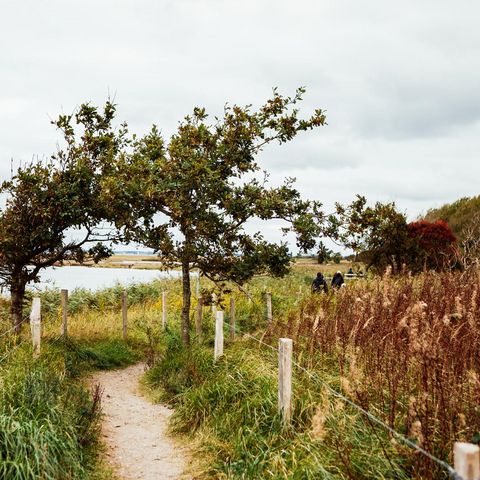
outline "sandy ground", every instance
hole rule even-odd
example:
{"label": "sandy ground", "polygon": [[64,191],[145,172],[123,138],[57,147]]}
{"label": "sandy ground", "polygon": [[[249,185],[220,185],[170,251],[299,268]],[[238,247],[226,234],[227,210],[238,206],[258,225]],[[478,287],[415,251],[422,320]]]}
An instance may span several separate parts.
{"label": "sandy ground", "polygon": [[138,386],[138,381],[144,370],[143,365],[139,364],[125,369],[95,373],[90,380],[91,384],[100,384],[103,390],[102,403],[103,417],[102,432],[107,449],[107,462],[119,477],[125,480],[170,480],[192,478],[184,474],[188,464],[188,454],[185,448],[179,445],[166,433],[168,420],[173,411],[165,406],[152,404],[141,395]]}

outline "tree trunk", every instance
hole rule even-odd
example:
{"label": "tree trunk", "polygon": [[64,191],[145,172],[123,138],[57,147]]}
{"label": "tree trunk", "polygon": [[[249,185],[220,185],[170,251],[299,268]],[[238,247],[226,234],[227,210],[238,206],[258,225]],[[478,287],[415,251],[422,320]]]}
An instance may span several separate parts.
{"label": "tree trunk", "polygon": [[26,283],[20,279],[13,279],[11,287],[11,302],[10,311],[12,323],[15,328],[15,333],[19,335],[23,319],[22,315]]}
{"label": "tree trunk", "polygon": [[191,299],[190,276],[190,266],[188,260],[182,260],[182,281],[183,299],[181,319],[182,340],[184,345],[190,345],[190,305]]}

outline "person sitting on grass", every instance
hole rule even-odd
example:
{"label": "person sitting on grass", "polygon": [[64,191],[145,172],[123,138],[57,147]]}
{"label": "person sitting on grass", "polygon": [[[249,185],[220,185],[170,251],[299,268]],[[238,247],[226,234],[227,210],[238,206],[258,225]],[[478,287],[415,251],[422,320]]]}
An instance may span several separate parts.
{"label": "person sitting on grass", "polygon": [[337,271],[334,275],[332,279],[331,285],[333,289],[340,289],[345,282],[342,274],[340,271]]}
{"label": "person sitting on grass", "polygon": [[313,280],[311,288],[312,293],[319,293],[323,291],[323,292],[328,293],[328,286],[322,273],[318,271],[316,278]]}

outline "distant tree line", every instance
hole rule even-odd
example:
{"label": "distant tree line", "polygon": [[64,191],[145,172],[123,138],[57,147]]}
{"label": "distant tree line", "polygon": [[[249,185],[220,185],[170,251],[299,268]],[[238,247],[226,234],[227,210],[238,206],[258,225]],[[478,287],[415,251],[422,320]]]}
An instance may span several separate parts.
{"label": "distant tree line", "polygon": [[461,264],[462,268],[468,268],[479,263],[480,259],[480,195],[473,197],[464,197],[452,203],[444,205],[436,209],[429,210],[423,220],[432,221],[441,220],[447,222],[450,227],[457,238],[459,255],[459,260]]}
{"label": "distant tree line", "polygon": [[480,195],[478,196],[462,198],[454,202],[445,204],[437,208],[428,210],[423,219],[427,221],[433,222],[438,220],[442,220],[448,223],[459,242],[463,241],[467,231],[471,227],[472,219],[476,218],[480,213]]}
{"label": "distant tree line", "polygon": [[344,245],[356,252],[356,259],[365,264],[367,270],[371,269],[381,272],[388,268],[394,273],[405,271],[416,273],[428,269],[440,271],[447,269],[461,267],[461,254],[456,237],[447,223],[442,220],[433,221],[421,220],[408,222],[405,214],[398,211],[394,203],[383,204],[378,202],[373,206],[368,206],[365,198],[359,196],[349,207],[336,206],[340,220],[338,237]]}

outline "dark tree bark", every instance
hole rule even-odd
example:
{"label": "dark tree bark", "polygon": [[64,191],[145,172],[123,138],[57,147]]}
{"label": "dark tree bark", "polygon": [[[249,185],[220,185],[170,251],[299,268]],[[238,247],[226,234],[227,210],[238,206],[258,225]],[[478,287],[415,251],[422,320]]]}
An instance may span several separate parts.
{"label": "dark tree bark", "polygon": [[190,344],[190,308],[191,298],[190,275],[190,265],[188,259],[184,259],[182,262],[182,280],[183,302],[182,308],[181,319],[182,340],[185,346]]}
{"label": "dark tree bark", "polygon": [[17,275],[12,278],[10,293],[11,293],[11,301],[10,312],[13,325],[15,328],[15,333],[18,334],[20,333],[21,327],[23,320],[22,311],[23,313],[23,307],[26,285],[27,281],[21,275]]}

